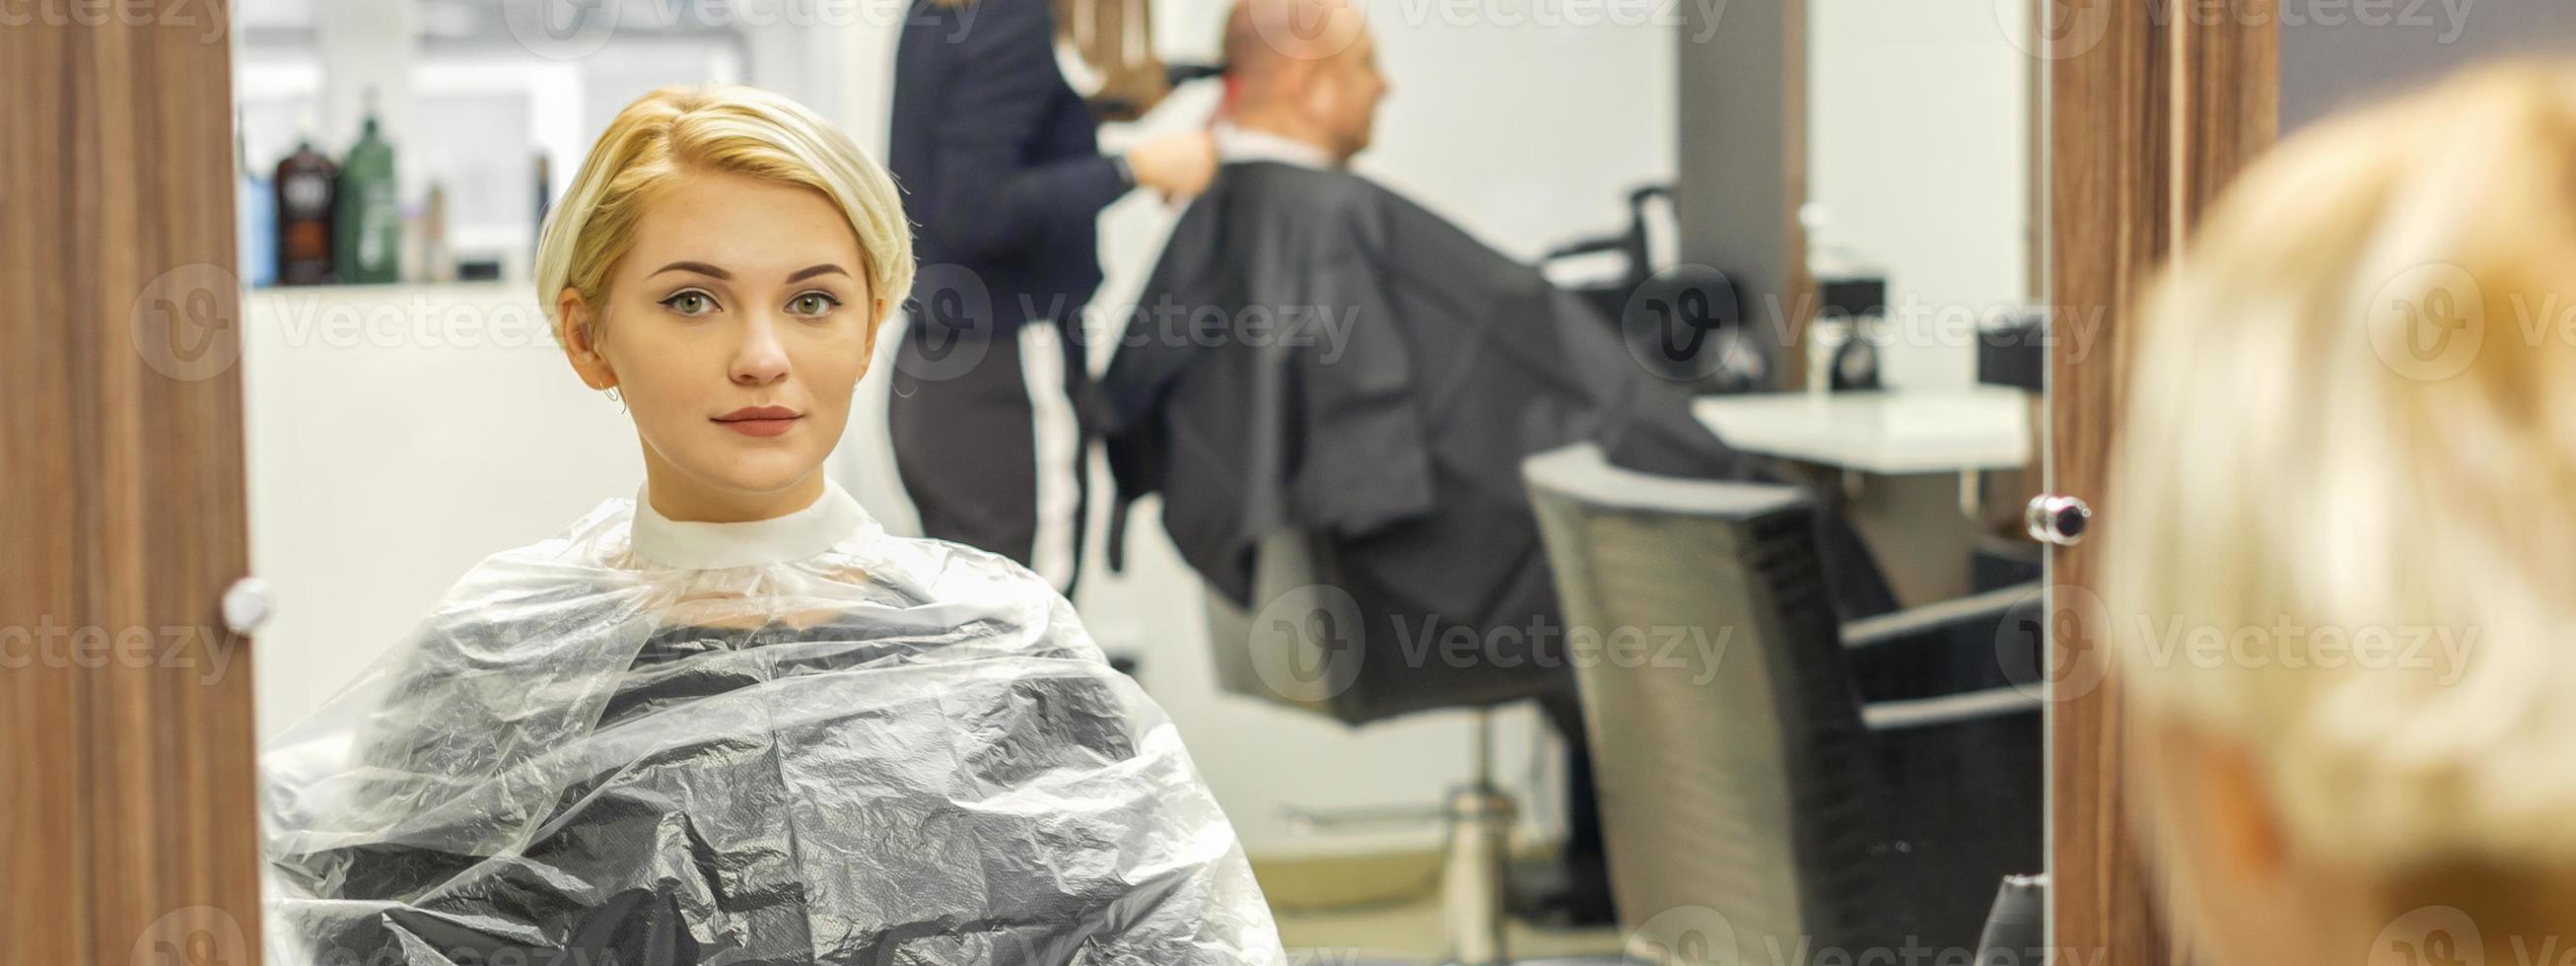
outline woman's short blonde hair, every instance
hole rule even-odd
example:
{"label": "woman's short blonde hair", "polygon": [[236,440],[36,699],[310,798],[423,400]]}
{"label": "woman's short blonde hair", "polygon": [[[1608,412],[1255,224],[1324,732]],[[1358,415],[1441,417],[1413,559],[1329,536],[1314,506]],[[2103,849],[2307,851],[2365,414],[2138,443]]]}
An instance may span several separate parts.
{"label": "woman's short blonde hair", "polygon": [[2576,73],[2566,65],[2522,63],[2476,70],[2435,89],[2333,120],[2287,141],[2237,182],[2153,297],[2140,323],[2113,479],[2103,602],[2119,678],[2141,704],[2241,742],[2256,759],[2289,835],[2324,852],[2376,865],[2495,859],[2562,863],[2576,857]]}
{"label": "woman's short blonde hair", "polygon": [[748,86],[661,87],[625,107],[603,132],[543,228],[534,270],[538,299],[552,320],[560,291],[569,286],[593,306],[600,304],[611,271],[631,244],[641,214],[655,194],[685,172],[700,171],[733,173],[814,188],[827,196],[843,211],[862,249],[870,292],[889,311],[907,297],[915,270],[909,229],[892,176],[841,130],[789,98]]}

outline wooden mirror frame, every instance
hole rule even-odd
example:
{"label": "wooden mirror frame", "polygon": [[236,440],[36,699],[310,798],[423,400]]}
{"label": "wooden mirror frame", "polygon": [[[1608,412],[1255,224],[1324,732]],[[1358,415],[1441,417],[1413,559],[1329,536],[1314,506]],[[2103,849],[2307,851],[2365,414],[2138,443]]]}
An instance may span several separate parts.
{"label": "wooden mirror frame", "polygon": [[227,6],[159,0],[147,5],[48,5],[0,31],[0,287],[17,300],[0,318],[0,463],[10,490],[0,502],[0,692],[6,740],[0,742],[0,962],[15,964],[255,964],[260,922],[252,671],[245,640],[225,629],[218,598],[248,570],[236,243],[231,38]]}
{"label": "wooden mirror frame", "polygon": [[[2135,304],[2152,272],[2182,250],[2187,234],[2227,181],[2276,138],[2278,89],[2277,15],[2271,0],[2231,1],[2211,17],[2197,4],[2103,0],[2070,3],[2042,0],[2061,20],[2048,29],[2049,302],[2061,313],[2103,313],[2091,358],[2076,356],[2074,340],[2059,339],[2050,359],[2049,491],[2084,498],[2096,511],[2094,540],[2050,553],[2051,629],[2082,626],[2055,588],[2094,589],[2100,576],[2094,549],[2121,525],[2120,508],[2103,500],[2109,455],[2117,439]],[[2156,917],[2146,858],[2135,835],[2134,801],[2123,785],[2125,723],[2115,691],[2107,683],[2057,697],[2050,707],[2050,839],[2052,948],[2064,957],[2118,965],[2184,963],[2188,957]],[[2074,661],[2098,661],[2096,633],[2055,642]],[[2080,665],[2068,678],[2097,681],[2098,664]]]}
{"label": "wooden mirror frame", "polygon": [[[0,317],[0,460],[17,488],[0,506],[0,628],[181,629],[196,642],[134,667],[109,655],[95,667],[38,660],[0,668],[9,740],[0,746],[0,865],[9,871],[0,899],[0,962],[29,963],[255,962],[259,939],[252,676],[244,639],[222,629],[218,597],[248,566],[239,369],[228,363],[178,379],[159,371],[173,326],[237,342],[238,291],[200,278],[230,279],[235,259],[230,164],[232,106],[228,27],[183,0],[159,0],[156,17],[0,27],[0,249],[0,280],[22,303]],[[2097,0],[2057,9],[2048,61],[2049,298],[2054,305],[2103,310],[2109,352],[2078,359],[2062,339],[2052,364],[2050,448],[2053,490],[2093,500],[2105,532],[2120,523],[2099,492],[2116,429],[2130,303],[2229,177],[2273,140],[2278,82],[2275,19],[2266,0],[2237,4],[2216,24],[2173,15],[2181,5]],[[2155,920],[2120,781],[2122,715],[2107,687],[2055,702],[2050,719],[2053,944],[2119,966],[2180,961]],[[2089,588],[2099,572],[2087,545],[2054,552],[2052,580]],[[221,649],[229,670],[209,684],[200,673]]]}

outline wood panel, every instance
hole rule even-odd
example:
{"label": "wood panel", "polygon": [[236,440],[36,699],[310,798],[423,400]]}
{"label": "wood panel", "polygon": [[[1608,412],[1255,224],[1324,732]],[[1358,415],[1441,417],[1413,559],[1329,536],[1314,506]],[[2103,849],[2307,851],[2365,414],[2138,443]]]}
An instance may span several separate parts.
{"label": "wood panel", "polygon": [[[2080,614],[2078,599],[2099,582],[2095,547],[2122,524],[2119,508],[2103,500],[2110,452],[2116,444],[2137,301],[2153,270],[2182,249],[2189,228],[2242,166],[2272,143],[2278,85],[2275,17],[2267,2],[2234,3],[2231,17],[2182,17],[2174,4],[2095,0],[2088,4],[2042,4],[2061,19],[2050,25],[2050,294],[2060,325],[2100,325],[2087,357],[2075,354],[2088,340],[2060,339],[2050,366],[2050,490],[2087,499],[2097,513],[2093,541],[2053,552],[2050,564],[2058,614]],[[2099,685],[2059,695],[2050,718],[2054,945],[2073,961],[2128,966],[2185,960],[2157,921],[2144,853],[2133,835],[2133,804],[2122,792],[2124,720],[2114,689]],[[2068,680],[2097,680],[2099,627],[2060,618],[2051,631],[2079,664]]]}
{"label": "wood panel", "polygon": [[0,457],[8,492],[0,502],[0,690],[9,741],[0,742],[0,866],[8,870],[0,907],[0,962],[31,964],[255,963],[258,926],[251,669],[244,642],[221,632],[218,597],[246,564],[234,245],[229,43],[224,5],[160,3],[17,5],[0,35],[0,286],[14,301],[0,325]]}
{"label": "wood panel", "polygon": [[2267,3],[2259,3],[2260,18],[2231,23],[2184,22],[2176,25],[2178,74],[2176,78],[2175,156],[2177,208],[2171,244],[2178,250],[2187,245],[2188,231],[2244,166],[2271,146],[2278,134],[2279,70],[2279,23]]}
{"label": "wood panel", "polygon": [[[2164,254],[2168,190],[2167,35],[2144,17],[2110,15],[2099,2],[2092,7],[2047,4],[2075,21],[2056,25],[2056,44],[2076,44],[2099,31],[2091,47],[2061,54],[2050,73],[2050,296],[2059,326],[2101,324],[2092,358],[2073,357],[2074,339],[2060,339],[2050,367],[2050,491],[2082,497],[2096,508],[2101,529],[2114,529],[2117,511],[2101,498],[2120,395],[2121,339],[2145,266]],[[2054,946],[2079,963],[2159,964],[2171,960],[2149,906],[2117,779],[2120,772],[2117,695],[2099,686],[2082,694],[2062,694],[2050,713],[2051,857]],[[2090,588],[2097,583],[2094,555],[2083,545],[2055,550],[2050,561],[2053,588]],[[2074,659],[2089,659],[2094,643],[2081,624],[2053,620],[2051,631]],[[2067,680],[2093,678],[2077,670]]]}

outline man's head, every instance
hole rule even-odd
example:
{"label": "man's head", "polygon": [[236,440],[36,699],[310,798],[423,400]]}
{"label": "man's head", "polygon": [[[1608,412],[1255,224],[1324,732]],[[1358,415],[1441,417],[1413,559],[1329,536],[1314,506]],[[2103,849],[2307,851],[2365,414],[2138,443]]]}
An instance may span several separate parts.
{"label": "man's head", "polygon": [[1390,86],[1377,68],[1375,43],[1354,0],[1238,0],[1228,17],[1223,46],[1233,85],[1229,109],[1235,124],[1312,144],[1345,161],[1369,145],[1377,106]]}

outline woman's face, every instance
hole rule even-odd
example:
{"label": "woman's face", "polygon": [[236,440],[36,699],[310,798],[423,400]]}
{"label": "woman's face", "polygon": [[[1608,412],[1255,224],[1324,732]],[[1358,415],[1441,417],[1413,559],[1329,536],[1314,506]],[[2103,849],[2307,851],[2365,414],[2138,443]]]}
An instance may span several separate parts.
{"label": "woman's face", "polygon": [[[816,471],[841,437],[857,382],[867,367],[882,306],[868,287],[858,239],[838,207],[820,191],[736,174],[692,172],[649,201],[630,247],[608,278],[604,306],[584,306],[567,290],[565,345],[583,379],[595,389],[618,388],[643,441],[649,484],[657,508],[709,518],[766,516],[799,508],[775,505],[782,495],[820,489]],[[571,322],[581,310],[598,311],[595,339],[585,338]]]}

